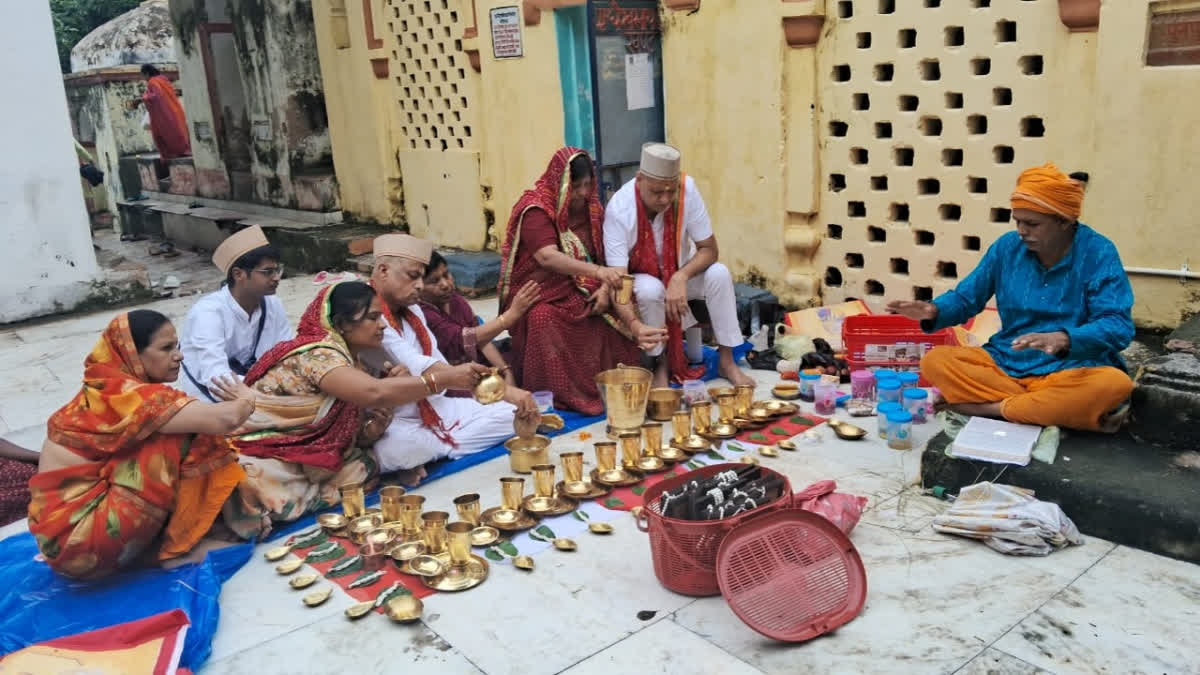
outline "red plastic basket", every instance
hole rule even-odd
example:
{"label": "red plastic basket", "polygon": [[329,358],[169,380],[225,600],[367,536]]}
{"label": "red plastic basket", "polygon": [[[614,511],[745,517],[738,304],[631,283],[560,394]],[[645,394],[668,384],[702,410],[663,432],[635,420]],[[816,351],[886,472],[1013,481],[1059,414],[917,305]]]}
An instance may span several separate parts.
{"label": "red plastic basket", "polygon": [[665,587],[677,593],[694,596],[709,596],[721,593],[716,571],[718,552],[726,536],[735,528],[748,520],[792,506],[792,488],[787,477],[766,467],[761,467],[763,475],[783,479],[783,493],[780,498],[758,509],[733,517],[716,521],[689,521],[662,516],[660,509],[660,496],[691,481],[709,478],[723,471],[744,468],[743,464],[724,463],[706,466],[649,487],[644,494],[644,509],[637,523],[640,530],[649,533],[651,554],[656,576]]}
{"label": "red plastic basket", "polygon": [[[858,315],[846,317],[842,325],[842,335],[846,361],[851,371],[867,369],[887,368],[902,371],[919,371],[920,356],[935,346],[953,346],[959,344],[952,330],[943,329],[933,333],[924,333],[917,321],[899,315]],[[892,347],[906,343],[912,345],[910,357],[898,359],[891,355],[886,358],[874,356],[872,347]],[[929,386],[922,377],[921,386]]]}

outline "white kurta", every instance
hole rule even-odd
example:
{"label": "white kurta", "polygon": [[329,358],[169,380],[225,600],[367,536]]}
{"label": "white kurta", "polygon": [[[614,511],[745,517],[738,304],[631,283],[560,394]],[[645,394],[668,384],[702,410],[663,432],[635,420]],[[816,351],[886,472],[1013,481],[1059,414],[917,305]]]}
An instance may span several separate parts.
{"label": "white kurta", "polygon": [[[427,398],[442,419],[457,447],[453,447],[439,439],[422,423],[417,403],[404,404],[395,409],[393,419],[384,435],[374,444],[382,473],[414,468],[435,460],[447,457],[454,459],[487,449],[513,436],[515,406],[503,401],[485,406],[470,398],[456,398],[438,394]],[[414,332],[406,329],[400,334],[389,325],[384,330],[384,348],[391,358],[393,365],[403,365],[414,375],[420,375],[436,363],[447,363],[436,344],[436,338],[429,329],[421,308],[415,305],[409,308],[425,326],[433,345],[432,354],[426,357]]]}
{"label": "white kurta", "polygon": [[[295,333],[281,300],[273,294],[265,298],[266,316],[262,334],[257,347],[252,351],[262,310],[257,308],[249,315],[233,297],[226,286],[217,291],[204,296],[191,307],[186,317],[180,343],[185,368],[200,385],[206,386],[216,377],[232,373],[227,361],[232,357],[244,364],[260,357],[277,344],[294,338]],[[176,387],[202,400],[211,400],[195,386],[188,374],[181,372]]]}
{"label": "white kurta", "polygon": [[[737,318],[736,301],[732,277],[726,266],[716,261],[701,274],[690,279],[687,285],[688,300],[704,300],[708,310],[715,340],[719,345],[729,347],[741,345],[744,340]],[[606,207],[604,229],[606,263],[613,267],[628,267],[629,257],[637,239],[637,201],[636,180],[630,180],[616,192]],[[667,251],[666,255],[678,255],[680,268],[689,261],[696,253],[695,242],[713,237],[712,226],[704,201],[691,177],[686,177],[684,191],[684,234],[680,251]],[[641,319],[647,326],[662,327],[666,325],[665,284],[654,276],[635,273],[634,291]],[[661,259],[663,255],[664,214],[659,212],[651,222],[655,247]],[[689,310],[682,323],[685,330],[697,322]],[[693,332],[689,334],[689,351],[694,355],[698,336]],[[653,356],[660,355],[664,349],[661,345],[647,353]]]}

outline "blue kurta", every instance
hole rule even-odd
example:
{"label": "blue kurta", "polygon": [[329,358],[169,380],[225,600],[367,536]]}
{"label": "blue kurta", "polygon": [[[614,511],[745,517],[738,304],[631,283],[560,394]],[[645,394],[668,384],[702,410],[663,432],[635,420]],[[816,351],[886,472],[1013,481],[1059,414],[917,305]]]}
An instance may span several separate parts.
{"label": "blue kurta", "polygon": [[[994,294],[1003,328],[984,346],[998,366],[1013,378],[1040,376],[1067,369],[1104,366],[1126,369],[1120,352],[1128,346],[1135,332],[1131,312],[1133,293],[1114,243],[1081,222],[1067,256],[1047,270],[1013,230],[999,238],[988,250],[978,266],[957,287],[933,300],[939,311],[936,320],[921,323],[928,332],[963,323],[981,312]],[[1029,333],[1048,333],[1063,331],[1070,336],[1070,352],[1063,358],[1032,349],[1013,350],[1012,340]]]}

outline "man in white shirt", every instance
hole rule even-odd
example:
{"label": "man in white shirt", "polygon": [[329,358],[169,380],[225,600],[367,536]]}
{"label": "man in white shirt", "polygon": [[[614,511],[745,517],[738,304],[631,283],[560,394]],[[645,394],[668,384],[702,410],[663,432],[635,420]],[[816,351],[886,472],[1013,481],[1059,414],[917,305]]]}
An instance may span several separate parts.
{"label": "man in white shirt", "polygon": [[529,392],[509,386],[503,401],[484,405],[468,397],[447,397],[439,383],[439,375],[456,368],[471,368],[477,373],[476,381],[490,371],[478,363],[450,366],[439,350],[419,304],[425,271],[433,249],[433,244],[401,233],[378,236],[373,244],[375,261],[372,280],[384,310],[385,326],[383,344],[394,373],[428,376],[426,385],[430,395],[421,401],[396,407],[387,431],[374,445],[383,472],[406,470],[418,472],[408,477],[415,482],[424,476],[422,467],[429,462],[443,458],[455,459],[487,449],[523,431],[525,435],[533,435],[540,419],[540,413]]}
{"label": "man in white shirt", "polygon": [[227,277],[221,289],[202,298],[191,307],[185,320],[180,346],[184,358],[183,373],[176,386],[200,400],[217,401],[207,390],[213,379],[231,374],[240,378],[267,351],[279,343],[293,338],[295,334],[282,303],[275,295],[283,270],[278,251],[270,245],[261,228],[256,225],[242,230],[229,237],[214,251],[213,262]]}
{"label": "man in white shirt", "polygon": [[644,145],[638,175],[618,190],[605,208],[604,243],[607,264],[633,274],[637,313],[632,304],[616,305],[616,310],[642,344],[657,342],[646,354],[658,360],[654,370],[654,387],[666,386],[670,380],[694,379],[703,374],[703,367],[691,367],[683,346],[683,331],[689,332],[688,351],[699,354],[700,330],[692,329],[697,322],[689,309],[688,300],[704,300],[720,355],[719,374],[734,384],[754,384],[753,380],[735,364],[732,349],[745,341],[738,323],[733,280],[727,267],[718,262],[718,246],[705,205],[693,179],[680,173],[680,151],[666,144],[654,143]]}

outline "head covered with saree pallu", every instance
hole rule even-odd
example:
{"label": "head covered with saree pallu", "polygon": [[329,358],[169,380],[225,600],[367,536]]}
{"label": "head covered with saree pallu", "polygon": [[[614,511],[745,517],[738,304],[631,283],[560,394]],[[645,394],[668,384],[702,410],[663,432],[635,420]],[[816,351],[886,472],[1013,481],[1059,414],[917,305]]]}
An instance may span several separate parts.
{"label": "head covered with saree pallu", "polygon": [[[240,453],[254,457],[271,458],[336,471],[342,466],[344,452],[355,440],[363,413],[359,407],[331,396],[302,394],[269,397],[259,392],[255,412],[235,437],[234,442]],[[277,345],[263,355],[244,377],[245,384],[250,387],[286,358],[317,348],[332,348],[353,364],[354,359],[347,344],[332,324],[330,298],[338,283],[322,289],[303,314],[297,327],[297,337]]]}
{"label": "head covered with saree pallu", "polygon": [[[210,527],[224,501],[244,475],[229,444],[222,437],[159,433],[159,429],[193,399],[164,383],[150,383],[134,342],[127,313],[112,320],[84,363],[84,381],[80,393],[49,418],[48,440],[63,446],[87,462],[38,474],[31,480],[30,527],[47,562],[58,572],[77,578],[102,577],[134,562],[161,533],[164,541],[158,557],[165,559],[188,552]],[[163,532],[164,522],[173,511],[173,516]]]}
{"label": "head covered with saree pallu", "polygon": [[[502,312],[506,310],[515,291],[514,276],[526,277],[516,269],[522,221],[530,208],[538,208],[545,212],[553,222],[558,233],[559,247],[563,253],[578,260],[604,265],[603,234],[604,210],[595,187],[588,199],[588,219],[594,250],[590,255],[583,243],[568,227],[570,179],[570,163],[579,156],[586,155],[586,151],[572,147],[563,147],[554,154],[546,170],[537,181],[533,189],[525,191],[514,207],[507,228],[501,252],[501,271],[499,283],[500,307]],[[575,285],[582,295],[589,296],[599,288],[600,282],[594,279],[576,278]]]}

